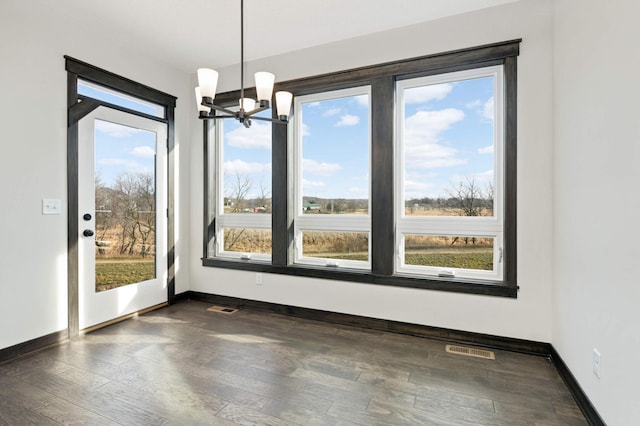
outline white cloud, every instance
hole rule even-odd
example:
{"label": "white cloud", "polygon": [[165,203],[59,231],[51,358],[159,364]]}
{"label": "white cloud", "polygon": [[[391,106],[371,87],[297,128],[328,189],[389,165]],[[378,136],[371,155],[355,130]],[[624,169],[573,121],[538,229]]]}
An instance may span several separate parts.
{"label": "white cloud", "polygon": [[481,154],[492,154],[494,151],[494,146],[493,144],[485,147],[483,147],[478,149],[478,153]]}
{"label": "white cloud", "polygon": [[128,153],[136,157],[143,158],[153,158],[155,155],[155,150],[152,148],[148,146],[138,146],[134,148]]}
{"label": "white cloud", "polygon": [[335,125],[339,127],[346,126],[353,126],[358,124],[360,120],[361,119],[357,116],[352,115],[348,114],[346,114],[341,117],[339,122]]}
{"label": "white cloud", "polygon": [[307,106],[312,107],[316,107],[320,105],[320,102],[316,101],[315,102],[311,102],[306,104]]}
{"label": "white cloud", "polygon": [[486,119],[493,120],[494,118],[494,99],[492,95],[484,104],[483,107],[483,117],[488,118]]}
{"label": "white cloud", "polygon": [[355,97],[355,100],[357,104],[363,107],[368,107],[369,105],[369,96],[367,95],[360,95]]}
{"label": "white cloud", "polygon": [[139,129],[105,121],[99,120],[95,120],[95,129],[100,132],[116,138],[125,138],[144,131]]}
{"label": "white cloud", "polygon": [[234,174],[244,175],[256,173],[260,173],[271,170],[271,163],[259,163],[255,162],[251,163],[240,160],[233,160],[224,162],[223,169],[225,174],[236,175]]}
{"label": "white cloud", "polygon": [[343,168],[337,163],[321,163],[311,159],[302,159],[302,165],[304,173],[308,173],[321,176],[330,176]]}
{"label": "white cloud", "polygon": [[466,108],[475,110],[481,107],[482,106],[482,102],[479,100],[475,100],[465,104],[465,106]]}
{"label": "white cloud", "polygon": [[349,198],[360,198],[365,199],[369,197],[368,190],[368,188],[358,187],[351,187],[347,189],[347,194]]}
{"label": "white cloud", "polygon": [[409,180],[405,180],[404,185],[405,199],[422,198],[427,194],[431,193],[434,188],[433,184],[429,182],[421,181]]}
{"label": "white cloud", "polygon": [[229,132],[225,136],[229,145],[237,148],[252,149],[258,148],[267,149],[271,149],[271,126],[269,123],[253,120],[250,128],[240,127]]}
{"label": "white cloud", "polygon": [[464,119],[464,112],[457,109],[451,108],[437,111],[420,111],[406,119],[404,136],[406,167],[423,169],[425,168],[448,167],[467,163],[467,159],[458,157],[458,150],[442,143],[440,135],[454,124]]}
{"label": "white cloud", "polygon": [[[458,174],[450,176],[450,181],[459,183],[461,182],[465,182],[468,180],[472,180],[476,184],[483,190],[489,185],[487,184],[493,183],[494,179],[494,172],[492,169],[481,172],[463,175],[458,175]],[[459,185],[453,184],[450,186],[456,187]]]}
{"label": "white cloud", "polygon": [[323,113],[322,115],[325,117],[328,117],[336,115],[340,113],[341,111],[341,109],[336,107],[332,108],[331,108]]}
{"label": "white cloud", "polygon": [[310,126],[304,123],[302,123],[302,135],[303,137],[310,136]]}
{"label": "white cloud", "polygon": [[486,171],[474,174],[473,176],[478,180],[482,182],[492,182],[493,180],[494,175],[494,171],[495,170],[491,169]]}
{"label": "white cloud", "polygon": [[303,188],[307,189],[308,188],[315,188],[324,187],[325,185],[325,183],[321,181],[310,181],[306,179],[301,180],[303,184]]}
{"label": "white cloud", "polygon": [[153,173],[154,169],[153,165],[146,165],[136,161],[122,158],[102,158],[97,161],[97,165],[112,168],[116,167],[116,172],[125,171],[133,173]]}
{"label": "white cloud", "polygon": [[404,92],[404,99],[407,104],[425,103],[434,100],[442,100],[450,93],[454,85],[447,83],[442,84],[432,85],[406,89]]}

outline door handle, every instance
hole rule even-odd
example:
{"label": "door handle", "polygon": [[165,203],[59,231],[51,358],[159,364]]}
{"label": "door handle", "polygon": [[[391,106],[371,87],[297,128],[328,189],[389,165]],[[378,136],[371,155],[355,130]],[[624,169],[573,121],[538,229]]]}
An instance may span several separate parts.
{"label": "door handle", "polygon": [[85,229],[83,232],[83,236],[88,237],[90,237],[94,235],[94,233],[93,231],[89,229]]}

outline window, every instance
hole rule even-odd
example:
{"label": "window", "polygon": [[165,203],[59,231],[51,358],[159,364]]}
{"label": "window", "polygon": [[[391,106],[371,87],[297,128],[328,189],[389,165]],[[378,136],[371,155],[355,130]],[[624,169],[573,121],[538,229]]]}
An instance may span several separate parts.
{"label": "window", "polygon": [[369,212],[370,117],[369,110],[370,87],[357,88],[320,93],[296,98],[294,104],[295,153],[294,158],[296,172],[294,182],[296,190],[295,217],[295,263],[333,267],[370,268],[369,255],[369,235],[371,223]]}
{"label": "window", "polygon": [[78,95],[88,97],[99,100],[112,105],[121,107],[136,111],[145,114],[160,118],[165,118],[165,108],[161,105],[151,102],[146,101],[137,97],[128,95],[119,91],[113,90],[98,84],[89,82],[78,78],[77,90]]}
{"label": "window", "polygon": [[[520,40],[495,44],[279,83],[279,89],[294,92],[294,108],[289,126],[272,125],[259,136],[242,136],[243,147],[232,141],[237,124],[231,121],[217,122],[216,145],[211,134],[206,169],[218,170],[206,182],[209,199],[205,206],[205,266],[250,270],[375,284],[512,297],[517,297],[516,269],[516,64]],[[238,91],[216,95],[218,102],[237,102]],[[241,166],[261,171],[247,180],[235,171]]]}
{"label": "window", "polygon": [[255,120],[248,129],[235,120],[219,120],[212,129],[216,136],[210,140],[217,140],[215,155],[216,162],[215,189],[216,237],[213,241],[213,252],[219,257],[232,259],[270,261],[272,248],[271,223],[272,200],[271,195],[272,166],[271,159],[271,123]]}
{"label": "window", "polygon": [[502,280],[503,222],[503,116],[504,106],[502,65],[399,81],[396,85],[397,126],[396,149],[397,160],[396,175],[397,188],[395,201],[397,222],[396,236],[397,268],[398,273],[424,275]]}

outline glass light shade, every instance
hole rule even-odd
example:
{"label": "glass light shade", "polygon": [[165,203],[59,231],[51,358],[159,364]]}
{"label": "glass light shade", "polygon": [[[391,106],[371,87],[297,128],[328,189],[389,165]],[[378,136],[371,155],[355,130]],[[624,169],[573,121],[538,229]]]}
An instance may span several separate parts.
{"label": "glass light shade", "polygon": [[274,74],[267,72],[255,72],[255,78],[256,88],[258,100],[265,100],[270,101],[272,96],[275,78]]}
{"label": "glass light shade", "polygon": [[293,96],[292,93],[284,91],[280,91],[275,93],[276,100],[276,104],[277,112],[278,116],[284,116],[288,117],[289,115]]}
{"label": "glass light shade", "polygon": [[243,111],[247,112],[251,111],[256,108],[255,107],[256,102],[254,99],[248,98],[243,98],[239,100],[239,104],[240,108],[245,110]]}
{"label": "glass light shade", "polygon": [[201,94],[204,97],[209,97],[214,98],[216,91],[218,79],[218,72],[211,69],[201,68],[197,70],[198,80],[198,84],[200,88]]}
{"label": "glass light shade", "polygon": [[202,97],[200,87],[196,87],[195,89],[195,93],[198,111],[201,111],[210,112],[211,108],[206,106],[202,105]]}

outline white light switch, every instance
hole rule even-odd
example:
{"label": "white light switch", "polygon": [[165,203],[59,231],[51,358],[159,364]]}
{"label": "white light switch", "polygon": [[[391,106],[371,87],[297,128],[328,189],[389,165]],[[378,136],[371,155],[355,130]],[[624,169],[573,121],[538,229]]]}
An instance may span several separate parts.
{"label": "white light switch", "polygon": [[61,206],[61,199],[42,199],[42,215],[55,215],[60,214]]}

